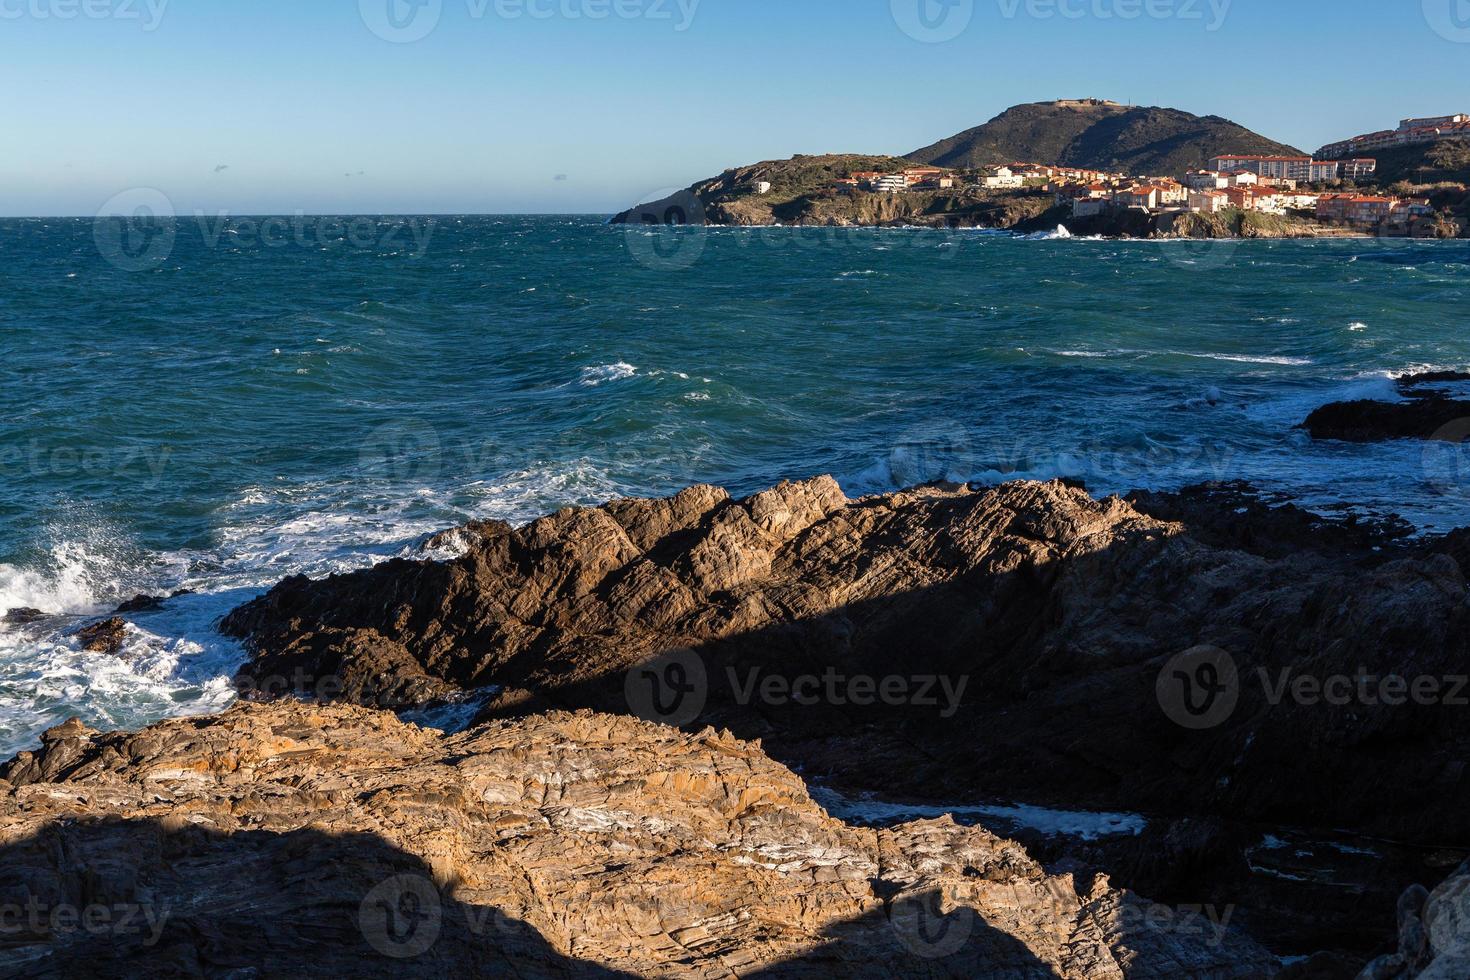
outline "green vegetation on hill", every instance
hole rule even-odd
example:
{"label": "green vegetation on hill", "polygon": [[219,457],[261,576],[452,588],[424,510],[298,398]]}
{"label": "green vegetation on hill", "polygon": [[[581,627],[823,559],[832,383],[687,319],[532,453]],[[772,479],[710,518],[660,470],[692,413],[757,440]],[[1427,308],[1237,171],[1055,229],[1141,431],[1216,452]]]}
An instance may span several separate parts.
{"label": "green vegetation on hill", "polygon": [[1199,117],[1173,108],[1129,107],[1108,103],[1087,101],[1027,104],[1010,108],[990,122],[909,154],[911,159],[936,166],[974,168],[1021,161],[1141,174],[1170,175],[1205,166],[1211,157],[1222,153],[1301,155],[1301,151],[1262,136],[1218,116]]}
{"label": "green vegetation on hill", "polygon": [[[1052,208],[1055,196],[1037,188],[1013,191],[985,190],[975,186],[889,194],[837,187],[838,179],[859,172],[893,173],[916,164],[903,158],[850,154],[833,154],[764,162],[728,170],[675,196],[616,216],[613,222],[663,221],[672,214],[680,221],[690,220],[722,225],[794,224],[831,226],[910,225],[1007,228]],[[757,190],[761,182],[772,185],[765,194]]]}
{"label": "green vegetation on hill", "polygon": [[1402,182],[1413,184],[1434,184],[1448,182],[1470,184],[1470,139],[1452,139],[1430,144],[1391,148],[1377,151],[1372,155],[1379,161],[1375,181],[1384,186]]}

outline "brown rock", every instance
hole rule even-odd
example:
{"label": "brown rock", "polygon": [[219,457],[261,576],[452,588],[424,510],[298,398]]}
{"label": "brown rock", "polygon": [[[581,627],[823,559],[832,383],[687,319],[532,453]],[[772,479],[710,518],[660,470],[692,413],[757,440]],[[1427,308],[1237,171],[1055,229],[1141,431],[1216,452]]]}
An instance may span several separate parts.
{"label": "brown rock", "polygon": [[122,618],[112,618],[77,631],[76,635],[83,650],[94,653],[117,654],[125,645],[128,634],[128,624]]}
{"label": "brown rock", "polygon": [[[248,638],[256,660],[247,670],[273,675],[344,673],[341,685],[377,705],[383,689],[427,698],[489,685],[526,693],[496,709],[502,716],[532,704],[626,712],[694,727],[712,723],[763,741],[774,755],[854,789],[941,800],[1011,797],[1066,806],[1264,821],[1278,819],[1440,844],[1470,844],[1470,782],[1456,776],[1470,747],[1470,713],[1447,702],[1389,704],[1379,697],[1342,704],[1270,695],[1282,681],[1359,676],[1451,679],[1470,661],[1470,611],[1459,542],[1414,543],[1263,506],[1235,507],[1229,494],[1097,500],[1064,484],[1019,483],[988,490],[934,487],[849,502],[828,477],[734,501],[715,488],[695,487],[667,501],[625,501],[552,515],[521,529],[490,534],[453,562],[393,562],[320,582],[293,578],[226,618],[225,629]],[[1210,725],[1193,725],[1169,676],[1171,657],[1202,647],[1223,649],[1236,666],[1236,703]],[[371,653],[353,660],[337,652],[345,636],[372,636]],[[894,677],[894,699],[874,693]]]}
{"label": "brown rock", "polygon": [[1021,849],[982,830],[936,819],[878,831],[845,826],[814,805],[799,777],[766,758],[757,746],[711,729],[692,734],[623,717],[553,713],[442,736],[365,708],[286,703],[238,706],[213,719],[166,722],[134,735],[96,735],[70,723],[49,736],[42,751],[4,767],[0,791],[0,901],[43,911],[0,944],[0,969],[33,975],[620,976],[1266,977],[1277,961],[1233,932],[1201,937],[1173,915],[1099,879],[1082,888],[1070,875],[1048,873]]}

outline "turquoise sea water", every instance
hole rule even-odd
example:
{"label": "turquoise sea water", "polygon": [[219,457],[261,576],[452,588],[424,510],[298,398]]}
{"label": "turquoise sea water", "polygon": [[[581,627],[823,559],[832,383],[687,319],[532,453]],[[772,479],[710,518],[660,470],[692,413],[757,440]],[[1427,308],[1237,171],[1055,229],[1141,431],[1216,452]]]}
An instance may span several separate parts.
{"label": "turquoise sea water", "polygon": [[[905,230],[616,228],[582,217],[382,219],[355,225],[290,218],[268,225],[186,217],[144,229],[67,218],[0,222],[0,610],[25,606],[64,616],[35,631],[0,631],[0,757],[73,713],[96,725],[123,726],[224,705],[239,651],[212,631],[217,616],[286,575],[354,568],[410,548],[421,534],[478,516],[524,520],[555,507],[714,481],[742,494],[784,479],[833,472],[852,495],[938,478],[1079,477],[1096,493],[1244,479],[1314,506],[1400,514],[1427,530],[1470,524],[1470,460],[1448,444],[1316,445],[1292,428],[1315,406],[1343,397],[1394,397],[1389,376],[1418,367],[1470,368],[1470,244],[1390,241],[1168,243],[1023,239],[982,233]],[[134,593],[194,589],[164,611],[136,616],[137,632],[125,658],[79,654],[67,632]]]}

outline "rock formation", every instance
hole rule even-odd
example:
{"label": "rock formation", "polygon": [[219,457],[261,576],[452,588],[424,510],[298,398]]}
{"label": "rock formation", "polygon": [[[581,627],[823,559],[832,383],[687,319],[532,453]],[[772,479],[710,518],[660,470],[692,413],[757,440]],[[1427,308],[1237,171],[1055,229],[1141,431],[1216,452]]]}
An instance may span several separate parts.
{"label": "rock formation", "polygon": [[1397,439],[1434,440],[1458,444],[1470,437],[1470,401],[1454,398],[1431,385],[1470,381],[1470,375],[1459,372],[1431,372],[1403,376],[1397,379],[1397,386],[1404,399],[1396,402],[1365,400],[1332,403],[1315,410],[1302,425],[1315,439],[1329,439],[1353,442],[1370,442]]}
{"label": "rock formation", "polygon": [[849,502],[831,479],[813,479],[734,501],[718,488],[694,487],[668,500],[632,500],[554,514],[520,529],[488,522],[454,532],[466,553],[450,562],[400,560],[319,582],[293,578],[230,616],[224,628],[248,639],[255,657],[241,674],[245,688],[399,707],[483,698],[482,718],[511,718],[553,708],[629,713],[694,729],[710,723],[762,741],[773,757],[846,791],[945,803],[996,799],[1150,814],[1142,839],[1052,853],[1156,897],[1237,904],[1257,934],[1306,951],[1347,943],[1367,954],[1391,928],[1394,896],[1425,870],[1414,858],[1382,859],[1331,882],[1288,869],[1267,879],[1249,871],[1264,827],[1321,828],[1429,845],[1470,846],[1470,785],[1465,778],[1470,621],[1464,536],[1411,542],[1393,529],[1327,521],[1290,507],[1269,507],[1229,489],[1098,501],[1060,482],[995,488],[933,487]]}
{"label": "rock formation", "polygon": [[1470,863],[1467,863],[1431,893],[1418,884],[1403,893],[1398,906],[1398,950],[1375,960],[1360,974],[1360,980],[1458,980],[1470,976]]}
{"label": "rock formation", "polygon": [[[1368,539],[1301,524],[1294,540],[1281,519],[1255,542],[1148,516],[1168,503],[1101,501],[1061,484],[1015,484],[996,489],[932,488],[849,502],[830,478],[779,487],[738,503],[710,486],[690,489],[669,500],[636,500],[558,513],[519,530],[493,524],[471,527],[469,552],[450,563],[398,561],[320,582],[292,579],[227,618],[225,629],[248,638],[257,655],[245,671],[255,678],[296,678],[300,690],[380,704],[415,704],[478,689],[500,691],[489,711],[501,715],[548,706],[630,712],[691,725],[715,723],[766,741],[776,754],[858,789],[873,789],[872,767],[883,766],[883,791],[952,798],[1002,792],[1048,801],[1065,785],[1068,804],[1172,812],[1183,798],[1199,811],[1358,829],[1406,838],[1470,837],[1470,793],[1456,762],[1470,742],[1466,713],[1446,704],[1470,646],[1465,570],[1439,543],[1374,550]],[[1172,658],[1205,645],[1225,652],[1234,670],[1232,709],[1205,726],[1187,714],[1181,693],[1159,687]],[[1384,677],[1439,678],[1433,698],[1376,697]],[[1372,780],[1363,777],[1363,757],[1382,761]],[[698,689],[672,703],[680,677]]]}
{"label": "rock formation", "polygon": [[1017,845],[946,819],[877,830],[847,827],[814,805],[802,780],[751,744],[714,730],[688,733],[626,717],[556,712],[447,735],[404,723],[387,711],[289,702],[240,705],[215,718],[166,722],[135,734],[98,734],[73,721],[46,734],[43,747],[0,768],[0,973],[33,976],[665,976],[669,977],[856,976],[1111,978],[1235,978],[1271,976],[1277,961],[1245,938],[1185,910],[1156,907],[1106,882],[1046,872]]}
{"label": "rock formation", "polygon": [[120,652],[126,642],[128,634],[128,625],[123,619],[115,617],[84,627],[76,633],[81,648],[89,652],[112,654]]}

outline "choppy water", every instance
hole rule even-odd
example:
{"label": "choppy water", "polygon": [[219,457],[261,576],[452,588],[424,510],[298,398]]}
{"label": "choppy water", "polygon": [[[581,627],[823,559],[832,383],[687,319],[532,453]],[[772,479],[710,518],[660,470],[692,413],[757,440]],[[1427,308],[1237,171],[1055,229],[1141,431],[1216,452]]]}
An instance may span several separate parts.
{"label": "choppy water", "polygon": [[[701,480],[751,492],[782,478],[833,472],[852,494],[937,478],[1083,477],[1096,492],[1242,478],[1324,508],[1346,503],[1440,529],[1470,523],[1470,462],[1445,445],[1316,446],[1292,428],[1315,406],[1348,395],[1393,397],[1389,376],[1415,367],[1470,367],[1470,244],[1366,241],[1185,243],[1029,240],[973,232],[611,228],[592,218],[443,218],[332,227],[310,218],[263,227],[187,217],[154,232],[63,218],[0,223],[0,610],[23,606],[71,616],[36,634],[0,631],[0,757],[31,743],[39,730],[77,713],[93,725],[126,726],[227,704],[239,650],[212,629],[219,615],[286,575],[353,568],[408,549],[420,534],[474,517],[526,519],[561,505],[672,491]],[[135,620],[140,630],[124,659],[80,654],[66,633],[129,595],[188,587],[197,593]]]}

